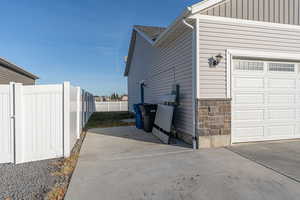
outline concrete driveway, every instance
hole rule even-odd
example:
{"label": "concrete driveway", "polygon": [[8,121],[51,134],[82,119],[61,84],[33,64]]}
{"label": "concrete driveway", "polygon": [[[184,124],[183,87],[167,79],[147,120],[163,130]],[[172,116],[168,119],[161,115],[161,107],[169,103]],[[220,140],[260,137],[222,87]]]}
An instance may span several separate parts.
{"label": "concrete driveway", "polygon": [[283,141],[279,142],[263,143],[250,144],[246,144],[230,147],[229,149],[248,159],[260,164],[279,173],[297,181],[300,183],[300,141]]}
{"label": "concrete driveway", "polygon": [[134,127],[124,127],[122,128],[100,129],[90,130],[84,143],[77,167],[75,171],[66,196],[65,200],[82,200],[86,199],[101,200],[114,200],[118,199],[127,200],[236,200],[261,200],[266,199],[279,200],[286,199],[288,200],[299,199],[300,193],[300,184],[294,180],[287,177],[235,153],[225,148],[194,151],[186,147],[164,145],[151,135],[135,129]]}

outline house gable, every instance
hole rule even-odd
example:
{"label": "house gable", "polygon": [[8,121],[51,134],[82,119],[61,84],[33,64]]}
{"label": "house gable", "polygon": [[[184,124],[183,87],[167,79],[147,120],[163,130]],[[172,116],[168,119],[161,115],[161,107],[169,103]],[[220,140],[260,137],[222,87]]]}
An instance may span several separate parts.
{"label": "house gable", "polygon": [[257,21],[261,21],[268,22],[285,24],[300,25],[300,17],[299,12],[300,0],[226,0],[208,8],[202,11],[201,10],[201,14],[215,16],[227,17]]}

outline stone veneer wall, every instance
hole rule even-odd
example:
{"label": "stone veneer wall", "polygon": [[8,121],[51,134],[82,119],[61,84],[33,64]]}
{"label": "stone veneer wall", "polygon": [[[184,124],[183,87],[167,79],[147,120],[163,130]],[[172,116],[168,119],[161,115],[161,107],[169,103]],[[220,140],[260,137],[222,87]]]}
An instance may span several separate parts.
{"label": "stone veneer wall", "polygon": [[197,130],[198,148],[205,148],[218,147],[229,146],[231,143],[231,99],[198,99],[197,104]]}

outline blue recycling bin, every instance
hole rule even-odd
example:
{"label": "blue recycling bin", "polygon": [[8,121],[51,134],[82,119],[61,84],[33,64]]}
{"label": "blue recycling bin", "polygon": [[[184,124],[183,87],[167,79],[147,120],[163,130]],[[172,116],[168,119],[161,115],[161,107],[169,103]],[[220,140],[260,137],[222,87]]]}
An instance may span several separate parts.
{"label": "blue recycling bin", "polygon": [[140,105],[143,105],[141,104],[134,104],[135,118],[136,124],[136,128],[141,129],[143,129],[143,127],[142,114],[140,109]]}

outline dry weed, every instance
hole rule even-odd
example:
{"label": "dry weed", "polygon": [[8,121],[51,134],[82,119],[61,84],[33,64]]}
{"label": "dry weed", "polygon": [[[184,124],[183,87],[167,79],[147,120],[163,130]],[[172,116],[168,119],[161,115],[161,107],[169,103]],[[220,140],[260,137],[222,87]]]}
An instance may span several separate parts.
{"label": "dry weed", "polygon": [[58,167],[59,165],[60,170],[56,172],[52,173],[52,176],[62,176],[66,177],[67,182],[65,185],[61,186],[57,186],[55,187],[47,194],[46,199],[49,200],[63,200],[64,197],[67,191],[69,182],[74,171],[79,157],[81,146],[84,140],[86,133],[87,132],[85,132],[81,134],[81,138],[75,146],[69,158],[65,158],[63,161],[59,161],[52,164]]}

